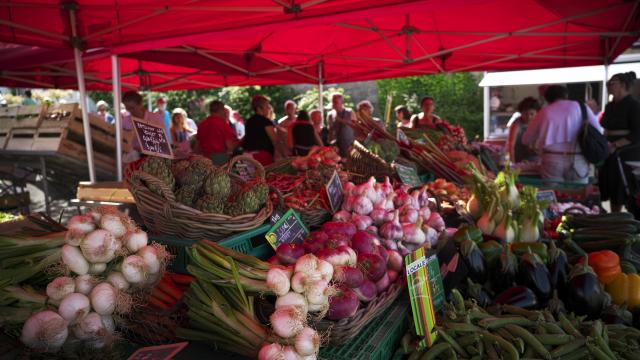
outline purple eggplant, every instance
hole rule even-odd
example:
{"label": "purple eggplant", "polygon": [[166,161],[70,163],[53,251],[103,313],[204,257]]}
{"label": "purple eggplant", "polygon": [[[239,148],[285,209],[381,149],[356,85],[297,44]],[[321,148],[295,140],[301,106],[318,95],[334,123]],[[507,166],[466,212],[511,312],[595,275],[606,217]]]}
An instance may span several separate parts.
{"label": "purple eggplant", "polygon": [[499,304],[503,304],[510,305],[527,309],[536,308],[538,305],[538,300],[534,292],[530,289],[524,286],[515,286],[506,290],[495,298],[495,303]]}
{"label": "purple eggplant", "polygon": [[539,300],[544,303],[552,296],[552,288],[550,280],[549,272],[544,264],[538,255],[530,251],[523,255],[520,264],[518,280],[518,284],[526,286],[533,290],[536,294]]}

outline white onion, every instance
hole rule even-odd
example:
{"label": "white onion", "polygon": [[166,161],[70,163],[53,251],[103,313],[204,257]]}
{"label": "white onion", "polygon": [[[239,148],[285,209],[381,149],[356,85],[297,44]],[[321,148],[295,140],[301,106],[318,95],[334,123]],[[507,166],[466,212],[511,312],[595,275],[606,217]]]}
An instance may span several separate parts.
{"label": "white onion", "polygon": [[283,349],[282,353],[283,357],[283,360],[300,360],[301,358],[300,356],[293,347],[289,346],[284,346]]}
{"label": "white onion", "polygon": [[311,254],[306,254],[299,258],[296,262],[295,268],[295,272],[311,273],[316,272],[318,265],[318,259],[315,255]]}
{"label": "white onion", "polygon": [[94,287],[90,294],[91,305],[95,312],[101,315],[110,315],[115,312],[116,307],[117,295],[117,290],[110,284],[106,282],[102,282]]}
{"label": "white onion", "polygon": [[267,274],[266,282],[268,288],[274,292],[278,296],[282,296],[288,293],[290,289],[290,279],[287,272],[282,269],[274,267],[269,270]]}
{"label": "white onion", "polygon": [[270,317],[270,321],[275,334],[284,338],[290,338],[295,336],[306,326],[306,319],[298,308],[293,306],[283,307],[276,309]]}
{"label": "white onion", "polygon": [[308,311],[313,313],[322,312],[326,310],[328,310],[329,305],[328,302],[328,296],[326,296],[321,304],[313,304],[309,303],[308,306]]}
{"label": "white onion", "polygon": [[105,263],[91,263],[89,269],[89,274],[91,274],[95,275],[103,273],[106,269],[107,268],[107,264]]}
{"label": "white onion", "polygon": [[39,351],[54,352],[58,351],[66,341],[68,336],[68,322],[63,319],[58,313],[50,310],[45,310],[34,314],[26,321],[22,329],[20,340],[28,347]]}
{"label": "white onion", "polygon": [[85,295],[89,295],[95,284],[96,280],[93,276],[86,274],[88,275],[82,275],[75,278],[75,292],[77,292]]}
{"label": "white onion", "polygon": [[71,230],[86,234],[92,231],[96,228],[96,224],[95,224],[91,215],[75,215],[68,220],[67,227],[70,231]]}
{"label": "white onion", "polygon": [[283,360],[283,345],[276,343],[271,343],[263,346],[260,350],[258,356],[259,360]]}
{"label": "white onion", "polygon": [[141,230],[136,230],[138,231],[128,232],[125,236],[124,240],[127,248],[130,252],[135,253],[137,252],[148,244],[148,238],[147,233]]}
{"label": "white onion", "polygon": [[136,284],[143,283],[147,278],[148,271],[147,266],[143,258],[137,255],[132,255],[125,258],[122,263],[121,270],[124,277],[128,282],[132,284]]}
{"label": "white onion", "polygon": [[92,209],[86,214],[91,216],[94,222],[94,223],[99,224],[102,216],[102,214],[99,210],[95,209]]}
{"label": "white onion", "polygon": [[308,303],[317,305],[324,304],[327,296],[328,283],[323,280],[317,280],[319,281],[314,281],[308,284],[305,292]]}
{"label": "white onion", "polygon": [[76,287],[74,279],[69,277],[58,277],[52,281],[47,285],[46,292],[47,296],[55,303],[58,303],[68,295],[74,292]]}
{"label": "white onion", "polygon": [[161,268],[161,264],[156,248],[153,246],[148,245],[141,248],[137,253],[138,256],[142,257],[142,258],[147,266],[147,269],[150,274],[155,274],[160,272]]}
{"label": "white onion", "polygon": [[65,234],[65,244],[67,244],[73,246],[79,246],[84,239],[84,238],[86,234],[78,231],[76,230],[68,230]]}
{"label": "white onion", "polygon": [[114,237],[118,238],[123,236],[127,230],[123,222],[118,214],[103,214],[100,220],[100,227],[105,230],[111,233]]}
{"label": "white onion", "polygon": [[302,272],[296,272],[293,276],[291,280],[291,289],[297,293],[303,293],[305,292],[308,276],[306,273]]}
{"label": "white onion", "polygon": [[110,315],[103,315],[102,317],[101,315],[102,322],[104,326],[108,333],[112,334],[114,333],[116,329],[116,325],[114,320],[112,316]]}
{"label": "white onion", "polygon": [[321,274],[322,279],[328,282],[332,279],[334,270],[332,264],[327,261],[320,259],[319,259],[317,263],[318,272]]}
{"label": "white onion", "polygon": [[91,312],[80,321],[79,321],[77,325],[73,327],[73,332],[75,336],[79,339],[84,340],[88,340],[93,339],[104,336],[107,331],[101,315],[94,312]]}
{"label": "white onion", "polygon": [[300,360],[317,360],[317,355],[315,354],[307,356],[301,356]]}
{"label": "white onion", "polygon": [[306,316],[308,307],[307,302],[304,296],[298,293],[294,292],[290,292],[282,296],[281,296],[276,299],[275,306],[276,309],[287,306],[293,306],[298,307],[301,312]]}
{"label": "white onion", "polygon": [[128,290],[130,286],[129,282],[125,279],[124,275],[120,272],[111,272],[107,277],[106,281],[108,282],[120,291],[124,291]]}
{"label": "white onion", "polygon": [[71,324],[74,324],[77,320],[81,319],[89,313],[91,309],[91,305],[89,299],[86,295],[79,293],[73,293],[68,295],[61,301],[58,309],[58,313],[67,321]]}
{"label": "white onion", "polygon": [[295,338],[295,346],[296,352],[302,356],[310,356],[315,354],[319,351],[320,341],[320,337],[318,333],[313,329],[309,327],[305,327]]}
{"label": "white onion", "polygon": [[117,245],[117,241],[111,233],[105,230],[99,229],[88,234],[79,246],[85,258],[92,263],[107,263],[115,258],[115,252]]}
{"label": "white onion", "polygon": [[64,263],[70,270],[79,275],[84,275],[88,273],[89,268],[89,264],[81,252],[79,248],[69,245],[65,244],[62,248],[62,259]]}

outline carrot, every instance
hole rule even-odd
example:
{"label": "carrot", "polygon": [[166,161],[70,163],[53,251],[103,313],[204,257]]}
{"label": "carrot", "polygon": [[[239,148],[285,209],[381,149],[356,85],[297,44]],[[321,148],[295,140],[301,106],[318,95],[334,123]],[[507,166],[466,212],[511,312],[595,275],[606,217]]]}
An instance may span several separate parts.
{"label": "carrot", "polygon": [[170,278],[166,277],[164,277],[159,283],[156,288],[161,290],[172,297],[176,300],[178,300],[182,299],[184,292],[184,291],[179,288]]}
{"label": "carrot", "polygon": [[154,297],[170,305],[176,304],[177,300],[178,299],[174,299],[171,295],[168,294],[158,287],[157,287],[151,292],[151,297]]}
{"label": "carrot", "polygon": [[193,280],[193,276],[173,273],[168,273],[169,276],[173,281],[175,283],[178,285],[189,286]]}
{"label": "carrot", "polygon": [[148,303],[157,309],[162,310],[168,310],[173,306],[171,306],[159,299],[155,297],[152,296],[148,298]]}

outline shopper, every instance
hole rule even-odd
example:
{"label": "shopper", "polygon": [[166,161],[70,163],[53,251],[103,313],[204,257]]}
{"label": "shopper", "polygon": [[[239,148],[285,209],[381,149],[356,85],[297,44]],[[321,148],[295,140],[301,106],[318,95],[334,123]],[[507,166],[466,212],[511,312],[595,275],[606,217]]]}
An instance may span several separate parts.
{"label": "shopper", "polygon": [[194,135],[193,131],[188,127],[187,122],[187,115],[185,111],[181,108],[177,108],[172,111],[171,120],[172,121],[171,128],[171,134],[174,144],[182,143],[187,142],[192,135]]}
{"label": "shopper", "polygon": [[32,94],[31,90],[26,90],[24,94],[24,97],[22,101],[22,105],[35,105],[38,103],[32,98]]}
{"label": "shopper", "polygon": [[321,140],[323,146],[328,146],[328,130],[324,125],[323,127],[322,111],[317,109],[313,109],[309,114],[311,122],[313,125],[316,132],[319,136]]}
{"label": "shopper", "polygon": [[403,105],[400,105],[395,107],[394,111],[397,123],[396,124],[397,128],[411,128],[412,126],[411,119],[411,115],[407,107]]}
{"label": "shopper", "polygon": [[314,127],[310,120],[309,114],[306,111],[300,110],[296,117],[296,121],[290,125],[288,130],[289,136],[289,146],[292,150],[292,154],[295,156],[306,156],[311,148],[314,146],[322,146],[322,141],[319,134],[316,132]]}
{"label": "shopper", "polygon": [[527,97],[520,102],[518,106],[518,114],[520,115],[515,118],[507,125],[508,129],[508,136],[506,146],[506,150],[512,163],[516,163],[524,161],[535,161],[539,158],[535,151],[526,146],[522,142],[522,135],[525,131],[529,123],[533,120],[540,109],[540,105],[536,99],[532,97]]}
{"label": "shopper", "polygon": [[167,109],[166,101],[164,97],[161,96],[157,99],[156,104],[156,109],[153,111],[161,115],[163,118],[164,125],[168,135],[169,135],[169,141],[171,142],[172,140],[170,134],[171,121],[171,117],[169,112]]}
{"label": "shopper", "polygon": [[223,102],[218,100],[213,100],[209,105],[210,116],[199,124],[199,130],[195,137],[196,141],[194,147],[196,152],[200,152],[204,156],[210,158],[214,164],[221,165],[227,162],[230,158],[238,144],[237,139],[233,130],[225,117],[225,106]]}
{"label": "shopper", "polygon": [[380,126],[384,128],[384,122],[379,118],[373,116],[374,110],[372,103],[368,100],[363,100],[357,104],[357,118],[362,120],[366,119],[368,120],[372,120]]}
{"label": "shopper", "polygon": [[108,107],[108,104],[103,100],[101,100],[96,103],[97,110],[95,114],[95,115],[103,119],[106,123],[111,124],[115,123],[114,117],[107,111]]}
{"label": "shopper", "polygon": [[344,107],[344,99],[342,94],[334,93],[332,96],[332,105],[333,109],[327,114],[327,122],[329,134],[329,142],[334,143],[335,142],[339,149],[340,156],[345,157],[348,155],[354,141],[354,130],[352,127],[356,120],[356,116],[352,110]]}
{"label": "shopper", "polygon": [[[567,100],[568,92],[566,87],[559,85],[552,85],[547,88],[544,95],[548,105],[541,110],[529,125],[522,136],[522,142],[533,149],[541,155],[541,178],[556,181],[563,181],[587,183],[589,172],[589,164],[581,153],[577,138],[583,124],[581,107],[578,102]],[[601,128],[592,112],[588,107],[584,106],[587,118],[590,124],[600,130]]]}
{"label": "shopper", "polygon": [[[126,111],[126,116],[123,115],[122,128],[126,130],[133,130],[133,126],[132,117],[139,118],[159,127],[164,127],[164,123],[162,115],[160,114],[149,112],[143,104],[143,98],[137,91],[128,91],[123,95],[122,102]],[[135,135],[132,142],[132,150],[123,157],[123,162],[128,163],[136,160],[140,158],[140,145]],[[171,136],[170,135],[167,131],[167,136]]]}
{"label": "shopper", "polygon": [[273,109],[268,99],[262,95],[255,95],[251,102],[254,113],[254,115],[247,120],[245,126],[244,149],[263,165],[268,165],[272,163],[274,158],[276,138],[275,127],[273,121]]}
{"label": "shopper", "polygon": [[[633,175],[628,167],[623,164],[627,161],[640,161],[640,103],[629,94],[635,84],[636,76],[634,72],[615,74],[607,83],[608,93],[613,96],[613,101],[606,105],[601,124],[604,129],[604,133],[610,144],[611,154],[599,171],[599,184],[602,201],[611,200],[611,212],[619,212],[628,199],[625,191],[625,187],[618,163],[617,158],[619,156],[622,164],[626,179],[634,179]],[[633,195],[636,185],[634,181],[626,181]]]}
{"label": "shopper", "polygon": [[245,134],[245,127],[244,120],[241,115],[238,111],[233,111],[231,116],[231,120],[234,124],[236,126],[234,126],[236,133],[238,139],[241,140],[244,138]]}
{"label": "shopper", "polygon": [[288,131],[291,125],[295,123],[297,116],[296,117],[297,104],[292,100],[287,100],[284,104],[284,108],[286,115],[278,120],[275,128],[277,141],[276,145],[275,160],[285,158],[291,155],[291,149],[288,145],[289,134]]}
{"label": "shopper", "polygon": [[428,127],[433,128],[439,123],[443,120],[437,115],[432,112],[435,110],[435,105],[433,97],[426,96],[421,99],[420,105],[421,105],[422,112],[418,114],[412,116],[411,123],[413,128],[421,128]]}

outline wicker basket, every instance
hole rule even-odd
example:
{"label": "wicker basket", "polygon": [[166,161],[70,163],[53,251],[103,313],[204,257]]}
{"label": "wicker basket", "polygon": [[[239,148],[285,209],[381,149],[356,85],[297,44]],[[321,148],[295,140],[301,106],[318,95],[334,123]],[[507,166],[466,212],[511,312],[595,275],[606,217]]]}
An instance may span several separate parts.
{"label": "wicker basket", "polygon": [[[326,337],[323,337],[323,345],[330,345],[332,346],[341,345],[356,337],[367,324],[381,314],[390,307],[406,287],[405,278],[401,276],[397,281],[390,286],[387,290],[365,306],[358,309],[354,316],[336,321],[327,320],[311,321],[311,326],[319,332],[326,333]],[[274,305],[264,299],[259,299],[256,307],[258,318],[265,322],[268,322],[269,316],[274,310]]]}
{"label": "wicker basket", "polygon": [[385,176],[392,177],[394,173],[394,171],[390,164],[388,163],[380,157],[372,153],[356,140],[347,158],[345,168],[350,174],[352,183],[359,184],[368,180],[370,176],[374,176],[379,181],[383,181]]}
{"label": "wicker basket", "polygon": [[[263,223],[272,214],[273,206],[269,198],[263,208],[256,214],[247,214],[235,217],[222,214],[205,213],[177,202],[173,193],[163,182],[151,175],[139,170],[129,171],[129,177],[127,184],[134,198],[139,212],[145,224],[150,231],[157,234],[169,235],[188,240],[199,240],[205,238],[212,240],[220,240],[235,233],[252,229]],[[231,174],[232,189],[241,186],[242,181],[237,175]],[[161,189],[163,195],[161,196],[151,191],[147,185],[152,183]]]}

